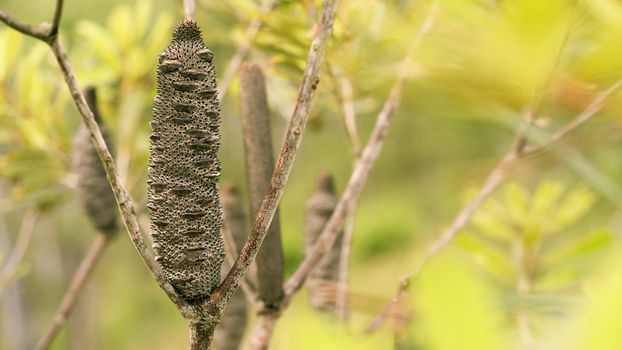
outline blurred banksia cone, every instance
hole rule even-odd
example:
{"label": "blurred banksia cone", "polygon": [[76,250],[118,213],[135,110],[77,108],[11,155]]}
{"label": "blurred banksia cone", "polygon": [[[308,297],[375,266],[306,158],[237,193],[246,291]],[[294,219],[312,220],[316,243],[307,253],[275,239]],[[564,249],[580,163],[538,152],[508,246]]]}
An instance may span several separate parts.
{"label": "blurred banksia cone", "polygon": [[[305,244],[305,254],[309,254],[312,250],[324,227],[331,216],[337,204],[337,200],[334,179],[330,173],[322,173],[319,178],[315,192],[308,201],[306,207],[306,214],[304,226]],[[332,295],[335,293],[327,293],[327,289],[333,289],[337,285],[339,270],[339,259],[342,242],[342,234],[340,233],[332,247],[324,256],[315,268],[311,272],[308,278],[307,284],[310,296],[310,302],[312,307],[323,310],[333,310],[335,306],[335,298],[327,298],[327,295]]]}
{"label": "blurred banksia cone", "polygon": [[156,258],[169,282],[187,301],[199,301],[208,298],[221,281],[221,267],[225,254],[221,233],[222,212],[217,185],[220,174],[220,163],[217,157],[219,146],[220,109],[216,94],[216,77],[213,64],[213,53],[204,45],[199,27],[194,21],[184,21],[177,26],[170,45],[158,56],[157,93],[154,100],[148,180],[148,207],[151,212],[151,231]]}
{"label": "blurred banksia cone", "polygon": [[[116,201],[102,164],[90,141],[89,134],[85,126],[81,123],[76,133],[73,141],[72,168],[77,178],[77,195],[90,220],[99,232],[110,235],[114,234],[118,228]],[[96,103],[96,89],[90,86],[85,89],[85,96],[90,109],[93,113],[108,147],[112,146],[107,129],[103,123]]]}
{"label": "blurred banksia cone", "polygon": [[[250,212],[250,217],[253,221],[258,213],[266,193],[270,185],[274,167],[270,116],[268,106],[265,78],[261,68],[256,62],[245,62],[240,69],[240,106],[245,155]],[[268,307],[278,308],[283,296],[282,290],[284,271],[284,261],[280,225],[280,215],[277,209],[260,250],[257,255],[255,262],[257,270],[258,294],[262,302]]]}
{"label": "blurred banksia cone", "polygon": [[[224,309],[221,320],[215,331],[213,344],[216,350],[238,350],[242,341],[247,324],[247,304],[246,297],[243,290],[239,288]],[[223,207],[225,227],[231,234],[236,246],[238,255],[247,238],[247,227],[246,223],[247,215],[244,209],[244,203],[236,186],[232,184],[225,184],[221,190],[221,199]],[[222,268],[223,275],[227,273],[232,266],[226,260]],[[238,256],[232,256],[233,260]]]}

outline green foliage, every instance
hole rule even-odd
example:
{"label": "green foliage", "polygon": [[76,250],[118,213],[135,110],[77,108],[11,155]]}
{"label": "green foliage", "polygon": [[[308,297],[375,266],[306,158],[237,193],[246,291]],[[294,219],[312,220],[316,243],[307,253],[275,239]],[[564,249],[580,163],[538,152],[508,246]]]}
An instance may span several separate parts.
{"label": "green foliage", "polygon": [[603,229],[583,231],[575,228],[593,207],[596,199],[594,193],[583,187],[569,188],[560,182],[542,181],[532,193],[518,183],[511,183],[505,186],[501,198],[489,198],[474,216],[470,230],[458,237],[457,243],[472,255],[480,266],[499,283],[499,290],[509,312],[527,312],[533,325],[536,319],[562,315],[569,305],[563,302],[553,302],[544,298],[547,294],[560,296],[576,289],[590,266],[591,258],[607,246],[612,236],[610,231]]}
{"label": "green foliage", "polygon": [[423,349],[448,350],[467,349],[489,350],[508,349],[507,338],[504,334],[502,316],[494,304],[494,290],[471,269],[462,262],[455,254],[444,253],[426,268],[419,281],[414,287],[415,311],[414,321],[411,330]]}
{"label": "green foliage", "polygon": [[[342,131],[341,108],[334,97],[342,77],[352,81],[354,111],[364,141],[397,73],[411,77],[382,154],[358,209],[353,254],[352,294],[371,295],[373,310],[392,294],[399,276],[410,269],[423,246],[462,205],[456,193],[467,182],[479,182],[508,143],[521,111],[532,102],[538,115],[533,140],[541,140],[584,108],[598,92],[622,76],[622,3],[614,0],[513,0],[453,0],[342,2],[311,114],[313,127],[307,130],[281,206],[289,270],[302,256],[300,231],[306,198],[319,170],[332,170],[342,190],[351,169],[351,155]],[[577,322],[569,349],[619,349],[616,330],[620,324],[620,267],[613,249],[610,258],[596,264],[616,238],[610,231],[620,231],[615,208],[584,187],[567,187],[577,176],[615,204],[619,204],[622,162],[619,135],[622,92],[609,98],[602,113],[567,141],[581,147],[590,162],[560,147],[557,154],[577,175],[553,158],[544,157],[517,168],[522,184],[552,178],[531,189],[513,182],[484,204],[457,242],[491,279],[481,279],[454,250],[438,258],[414,285],[414,314],[406,332],[412,349],[505,349],[514,347],[514,311],[527,309],[534,329],[547,340]],[[105,10],[90,19],[63,17],[61,38],[82,85],[96,84],[103,118],[112,132],[118,168],[138,204],[143,199],[156,57],[169,42],[172,26],[181,18],[179,2],[138,1],[95,2],[92,7]],[[79,117],[55,63],[46,46],[2,26],[0,30],[0,178],[5,191],[0,208],[15,222],[13,207],[30,204],[49,209],[46,216],[62,215],[77,208],[70,198],[69,147]],[[261,0],[209,1],[198,1],[198,18],[206,41],[214,51],[219,78],[239,45],[245,42],[246,25],[257,17],[266,23],[251,45],[249,56],[266,67],[276,146],[291,114],[322,0],[284,1],[266,17],[260,13]],[[106,335],[101,347],[120,349],[136,348],[171,349],[186,340],[185,326],[147,274],[130,246],[121,243],[101,268],[101,296],[107,300],[97,332]],[[277,328],[275,349],[333,348],[390,349],[392,328],[369,339],[340,332],[336,323],[311,313],[300,296]],[[237,116],[236,81],[223,102],[223,176],[243,182],[241,146]],[[433,8],[433,26],[405,65],[399,64]],[[67,224],[69,233],[58,238],[62,250],[76,241],[74,235],[86,226]],[[528,293],[518,293],[517,282],[526,277],[530,285]],[[370,318],[354,309],[355,329]],[[46,237],[55,237],[59,227],[52,224],[44,226]],[[31,318],[40,324],[51,315],[37,312]],[[29,5],[47,9],[49,1],[29,1]],[[9,12],[27,5],[7,0]],[[583,300],[581,290],[589,295],[580,309],[570,307]],[[30,272],[21,278],[30,284],[37,274]],[[47,292],[57,287],[33,283]],[[32,271],[41,269],[31,255]],[[567,342],[555,340],[554,349]],[[70,15],[73,4],[65,4]]]}

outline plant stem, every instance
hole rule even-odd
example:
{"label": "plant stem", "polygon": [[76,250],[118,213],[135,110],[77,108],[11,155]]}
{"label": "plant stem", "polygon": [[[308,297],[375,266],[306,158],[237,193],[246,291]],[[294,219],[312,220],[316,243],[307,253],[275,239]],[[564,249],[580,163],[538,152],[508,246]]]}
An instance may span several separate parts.
{"label": "plant stem", "polygon": [[48,349],[58,333],[67,320],[78,300],[82,290],[91,274],[99,259],[113,236],[103,233],[99,233],[91,245],[87,253],[81,262],[78,269],[74,275],[71,281],[68,289],[65,293],[59,306],[54,315],[51,323],[43,336],[37,343],[35,350],[43,350]]}

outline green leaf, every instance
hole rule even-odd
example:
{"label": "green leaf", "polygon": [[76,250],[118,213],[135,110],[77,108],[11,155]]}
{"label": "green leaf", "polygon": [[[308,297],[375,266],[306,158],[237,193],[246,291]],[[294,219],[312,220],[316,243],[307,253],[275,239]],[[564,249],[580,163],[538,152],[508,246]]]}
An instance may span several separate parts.
{"label": "green leaf", "polygon": [[516,273],[506,251],[501,247],[496,246],[492,243],[485,240],[469,232],[463,232],[456,237],[456,243],[470,253],[477,263],[489,273],[506,282],[514,281]]}
{"label": "green leaf", "polygon": [[545,267],[551,268],[557,265],[571,261],[599,251],[608,245],[612,238],[612,234],[610,231],[603,229],[599,229],[579,236],[569,241],[566,239],[557,247],[547,250],[542,259],[540,264]]}
{"label": "green leaf", "polygon": [[580,189],[576,189],[566,195],[554,214],[551,219],[557,230],[559,230],[569,226],[577,222],[592,208],[595,201],[596,201],[596,197],[594,193],[586,188],[582,188]]}

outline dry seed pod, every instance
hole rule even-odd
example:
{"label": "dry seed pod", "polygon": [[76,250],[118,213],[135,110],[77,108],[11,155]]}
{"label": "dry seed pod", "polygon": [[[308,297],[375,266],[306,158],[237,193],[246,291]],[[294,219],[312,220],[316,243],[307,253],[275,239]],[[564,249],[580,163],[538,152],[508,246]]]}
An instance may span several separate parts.
{"label": "dry seed pod", "polygon": [[[90,220],[98,231],[105,234],[114,234],[118,228],[116,201],[102,164],[90,141],[89,134],[85,126],[81,123],[76,133],[73,141],[72,168],[77,178],[77,195],[85,210]],[[85,96],[90,109],[93,113],[108,147],[112,145],[110,141],[108,132],[101,119],[96,100],[96,92],[94,87],[89,86],[85,90]]]}
{"label": "dry seed pod", "polygon": [[[265,194],[269,187],[274,169],[270,116],[268,106],[265,79],[261,68],[257,63],[247,62],[240,68],[240,105],[245,154],[248,190],[249,194],[250,218],[254,220],[264,199]],[[277,307],[283,296],[282,290],[284,271],[284,261],[280,228],[279,210],[277,208],[265,239],[255,261],[257,271],[258,293],[261,300],[267,307]]]}
{"label": "dry seed pod", "polygon": [[[307,202],[304,228],[305,240],[305,254],[309,254],[333,212],[337,203],[335,186],[333,176],[327,173],[324,173],[320,175],[315,192]],[[334,308],[335,302],[332,298],[326,298],[326,286],[334,286],[337,284],[339,269],[339,258],[342,242],[342,234],[340,233],[332,247],[324,256],[315,268],[311,272],[309,276],[307,285],[310,293],[310,302],[313,307],[318,309],[329,310]]]}
{"label": "dry seed pod", "polygon": [[[239,288],[227,304],[223,312],[222,318],[215,330],[213,343],[216,350],[238,350],[242,341],[247,324],[247,304],[246,297],[242,288]],[[247,215],[244,209],[244,203],[236,186],[228,183],[221,189],[221,197],[224,213],[224,217],[225,225],[231,234],[239,253],[247,238],[247,225],[246,223]],[[225,274],[228,272],[231,266],[226,260],[221,271]],[[233,260],[238,256],[233,256]]]}
{"label": "dry seed pod", "polygon": [[169,282],[186,300],[195,301],[207,298],[220,281],[220,272],[225,253],[221,232],[222,212],[217,186],[220,173],[220,163],[217,157],[219,142],[220,109],[216,96],[216,78],[212,62],[214,54],[204,45],[198,25],[193,21],[183,21],[176,29],[171,43],[159,57],[157,93],[154,101],[148,181],[148,207],[152,213],[151,230],[156,256]]}

